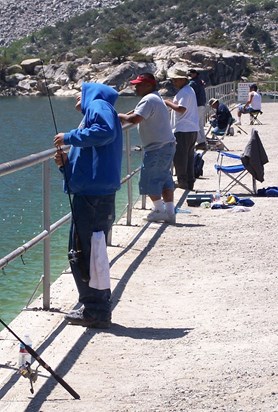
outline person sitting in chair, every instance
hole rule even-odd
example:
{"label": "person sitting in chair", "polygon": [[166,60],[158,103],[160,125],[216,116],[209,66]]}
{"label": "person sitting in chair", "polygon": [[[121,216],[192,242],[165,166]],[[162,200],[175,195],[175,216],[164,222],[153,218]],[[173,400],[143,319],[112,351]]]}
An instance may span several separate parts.
{"label": "person sitting in chair", "polygon": [[238,108],[238,121],[234,124],[238,125],[241,125],[241,116],[242,114],[251,113],[255,111],[261,111],[261,96],[257,91],[257,86],[256,84],[252,84],[251,86],[250,84],[250,90],[248,96],[248,101],[244,104],[240,105]]}
{"label": "person sitting in chair", "polygon": [[228,124],[231,124],[232,118],[232,116],[229,109],[228,108],[224,103],[220,103],[218,99],[212,98],[209,100],[209,104],[214,110],[215,108],[216,112],[210,119],[210,123],[213,128],[212,131],[213,134],[220,134],[225,132],[227,128]]}

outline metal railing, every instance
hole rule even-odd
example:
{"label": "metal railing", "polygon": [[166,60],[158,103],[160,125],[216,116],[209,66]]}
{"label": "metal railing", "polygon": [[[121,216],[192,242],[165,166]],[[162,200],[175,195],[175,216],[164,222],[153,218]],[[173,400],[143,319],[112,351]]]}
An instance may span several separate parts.
{"label": "metal railing", "polygon": [[[50,309],[50,240],[51,236],[56,230],[69,221],[71,217],[71,212],[51,224],[50,207],[50,194],[51,190],[50,183],[50,159],[54,156],[56,149],[54,148],[38,153],[29,155],[29,156],[12,161],[0,164],[0,177],[31,167],[38,164],[42,164],[43,206],[43,230],[36,236],[22,245],[18,247],[2,258],[0,260],[0,269],[5,268],[8,263],[21,256],[38,243],[43,242],[43,250],[44,272],[42,277],[43,285],[43,309]],[[127,175],[122,179],[121,184],[127,184],[127,204],[125,209],[126,213],[126,224],[131,225],[133,203],[132,188],[132,178],[141,170],[140,165],[131,171],[131,153],[130,130],[136,126],[128,124],[123,127],[125,137],[126,161]],[[207,101],[211,98],[217,98],[229,106],[235,103],[237,98],[237,86],[236,82],[230,82],[221,85],[213,86],[206,88]],[[264,87],[267,93],[273,93],[276,99],[276,81],[274,87],[268,83],[272,82],[265,82]],[[146,208],[146,197],[142,195],[142,208]],[[207,106],[207,117],[211,114],[211,108]],[[111,231],[107,242],[111,244]]]}
{"label": "metal railing", "polygon": [[[42,179],[43,229],[39,234],[15,249],[5,256],[0,259],[0,269],[5,268],[9,263],[22,255],[42,241],[43,243],[43,257],[44,265],[43,275],[41,279],[43,283],[43,309],[50,309],[50,264],[51,260],[50,251],[50,242],[52,233],[69,221],[71,217],[71,212],[52,224],[51,225],[50,206],[50,194],[51,190],[50,183],[50,161],[54,156],[56,149],[54,148],[41,152],[37,153],[12,161],[0,164],[0,177],[31,167],[42,163]],[[131,158],[130,129],[136,127],[133,125],[126,125],[123,127],[125,138],[125,146],[127,175],[121,180],[121,184],[127,184],[126,224],[131,226],[132,210],[133,205],[132,186],[132,178],[140,171],[141,167],[139,166],[135,169],[131,171]],[[142,208],[144,208],[145,202],[144,197],[142,200]],[[107,242],[111,241],[111,231]],[[63,149],[67,151],[68,147],[64,146]]]}
{"label": "metal railing", "polygon": [[[228,106],[230,106],[236,102],[237,96],[237,86],[236,82],[228,82],[223,84],[212,86],[206,88],[206,92],[207,102],[212,98],[218,99],[220,101]],[[206,107],[206,121],[209,118],[213,111],[213,110],[208,104]]]}

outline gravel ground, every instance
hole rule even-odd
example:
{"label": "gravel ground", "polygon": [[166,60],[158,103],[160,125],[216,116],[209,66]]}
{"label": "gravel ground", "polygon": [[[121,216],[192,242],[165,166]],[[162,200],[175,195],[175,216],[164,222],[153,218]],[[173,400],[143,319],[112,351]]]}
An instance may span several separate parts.
{"label": "gravel ground", "polygon": [[[181,411],[274,412],[278,412],[277,327],[278,312],[277,307],[277,202],[275,198],[252,197],[255,203],[249,212],[236,213],[226,210],[188,208],[183,190],[177,189],[174,197],[181,210],[177,215],[177,224],[173,226],[156,223],[147,224],[142,221],[147,212],[136,208],[131,228],[118,223],[113,232],[113,247],[109,248],[113,286],[113,324],[111,329],[99,331],[64,325],[62,313],[76,302],[76,293],[70,273],[64,273],[54,286],[52,292],[52,312],[24,312],[11,325],[20,333],[27,321],[33,329],[34,347],[42,356],[79,394],[82,399],[76,400],[42,368],[35,386],[35,395],[30,395],[27,380],[18,377],[11,368],[15,366],[18,345],[5,330],[1,334],[0,362],[5,365],[0,374],[1,394],[0,411],[81,412],[176,412]],[[270,103],[263,106],[262,125],[257,127],[270,161],[265,167],[265,182],[258,187],[278,186],[277,163],[278,152],[276,124],[273,119],[278,105]],[[217,154],[210,150],[205,155],[204,177],[196,182],[196,190],[214,192],[217,188],[217,177],[213,168]],[[226,137],[226,144],[230,149],[241,152],[250,137],[237,133],[232,137]],[[251,128],[245,115],[243,127],[250,133]],[[233,193],[244,196],[243,190],[237,187]],[[7,364],[7,347],[10,360]],[[42,305],[39,299],[34,305]],[[192,213],[180,213],[188,210]]]}

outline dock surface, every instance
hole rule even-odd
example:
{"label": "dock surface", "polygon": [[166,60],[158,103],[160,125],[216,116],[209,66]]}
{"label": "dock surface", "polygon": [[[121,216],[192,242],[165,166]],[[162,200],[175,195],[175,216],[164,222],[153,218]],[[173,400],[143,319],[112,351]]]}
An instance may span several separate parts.
{"label": "dock surface", "polygon": [[[32,303],[31,310],[24,310],[9,326],[20,336],[28,329],[35,349],[44,361],[80,395],[80,400],[75,400],[44,368],[40,367],[38,379],[34,386],[34,394],[30,393],[29,382],[17,373],[18,341],[5,329],[0,334],[0,412],[192,412],[224,411],[229,412],[278,412],[278,309],[277,298],[278,198],[251,196],[237,185],[232,192],[240,197],[250,197],[255,204],[249,211],[236,213],[226,209],[216,210],[187,206],[186,191],[175,189],[175,203],[178,209],[176,226],[143,221],[149,210],[142,210],[138,205],[133,210],[132,225],[127,228],[121,219],[113,229],[112,244],[108,249],[111,266],[113,309],[113,324],[109,330],[97,330],[68,325],[64,320],[64,314],[77,305],[77,294],[71,273],[67,269],[51,287],[51,311],[43,311],[41,297]],[[261,119],[262,125],[249,126],[249,115],[242,115],[242,127],[248,134],[239,133],[235,126],[235,135],[226,137],[224,142],[233,153],[242,153],[250,137],[252,128],[257,129],[270,161],[265,166],[265,181],[257,184],[259,189],[278,185],[278,137],[276,119],[278,111],[278,103],[264,103]],[[194,189],[198,192],[215,193],[218,187],[218,177],[214,169],[218,152],[208,151],[204,156],[204,176],[196,181]],[[251,178],[245,182],[251,186]]]}

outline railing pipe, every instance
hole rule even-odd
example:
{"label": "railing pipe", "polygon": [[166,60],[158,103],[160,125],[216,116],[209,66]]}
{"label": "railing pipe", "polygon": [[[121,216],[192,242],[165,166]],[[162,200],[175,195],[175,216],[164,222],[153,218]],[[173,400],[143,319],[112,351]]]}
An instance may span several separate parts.
{"label": "railing pipe", "polygon": [[44,239],[51,234],[68,221],[69,221],[71,217],[71,213],[69,213],[56,222],[50,226],[50,231],[45,230],[40,233],[36,236],[16,249],[11,252],[0,260],[0,269],[4,268],[5,267],[12,261],[17,258],[21,256],[30,249],[35,246]]}

